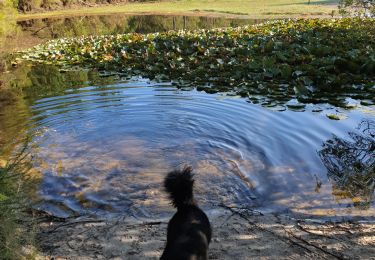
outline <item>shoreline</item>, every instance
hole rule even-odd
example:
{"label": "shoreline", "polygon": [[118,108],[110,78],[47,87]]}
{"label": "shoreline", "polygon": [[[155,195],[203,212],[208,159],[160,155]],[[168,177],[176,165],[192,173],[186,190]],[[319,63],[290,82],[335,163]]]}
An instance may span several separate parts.
{"label": "shoreline", "polygon": [[[271,18],[264,16],[266,18],[262,18],[257,16],[242,15],[225,13],[211,12],[194,11],[186,12],[154,12],[148,11],[142,12],[120,11],[122,10],[108,12],[104,11],[100,12],[78,12],[81,10],[74,11],[70,9],[65,9],[60,13],[54,11],[37,13],[23,14],[18,14],[16,20],[19,21],[25,21],[35,19],[40,19],[49,18],[53,19],[86,16],[108,16],[113,15],[136,16],[150,16],[154,15],[159,16],[177,16],[200,17],[218,18],[237,19],[266,19],[271,19]],[[291,18],[286,15],[276,19]],[[87,11],[84,7],[81,9]],[[325,17],[331,17],[330,15]]]}
{"label": "shoreline", "polygon": [[[211,4],[198,2],[194,1],[185,1],[137,2],[113,4],[107,4],[90,6],[84,5],[73,5],[69,7],[50,10],[38,9],[34,11],[23,13],[18,13],[16,17],[17,21],[22,21],[32,19],[72,17],[77,16],[106,15],[116,14],[131,15],[153,15],[198,16],[217,17],[239,19],[274,19],[297,18],[325,18],[332,17],[330,12],[334,11],[337,15],[337,5],[331,3],[327,4],[321,3],[317,3],[309,5],[291,1],[272,4],[267,2],[255,1],[234,1],[233,5],[227,6],[223,1],[219,0]],[[283,6],[289,6],[288,8]]]}
{"label": "shoreline", "polygon": [[[251,259],[255,258],[270,259],[327,259],[353,259],[359,256],[364,259],[374,259],[375,251],[375,236],[371,235],[375,232],[375,223],[327,222],[322,223],[297,219],[293,219],[286,215],[268,214],[262,214],[254,211],[227,207],[208,213],[213,229],[213,237],[209,249],[209,259]],[[39,226],[41,231],[39,235],[41,248],[41,253],[36,259],[49,259],[53,258],[64,259],[89,259],[93,258],[104,259],[158,259],[165,245],[168,219],[157,219],[150,221],[120,219],[108,221],[93,219],[72,219],[66,222],[42,221]]]}
{"label": "shoreline", "polygon": [[76,17],[85,16],[108,16],[113,15],[136,16],[177,16],[198,17],[221,18],[232,19],[255,20],[296,19],[303,18],[301,19],[320,18],[337,18],[337,16],[332,17],[331,15],[302,15],[296,14],[291,16],[286,14],[277,16],[267,15],[258,16],[250,15],[244,15],[215,12],[194,11],[188,12],[137,12],[119,11],[105,12],[107,11],[99,12],[79,12],[78,10],[73,12],[68,12],[71,10],[66,8],[67,12],[57,13],[53,12],[55,11],[48,12],[25,14],[18,14],[16,20],[18,21],[16,22],[37,19],[52,19]]}

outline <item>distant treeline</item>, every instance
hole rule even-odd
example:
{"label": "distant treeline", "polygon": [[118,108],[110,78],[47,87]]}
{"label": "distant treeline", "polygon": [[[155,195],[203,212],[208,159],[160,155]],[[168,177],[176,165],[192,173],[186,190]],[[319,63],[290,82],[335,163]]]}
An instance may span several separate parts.
{"label": "distant treeline", "polygon": [[27,12],[41,10],[53,10],[57,9],[68,8],[72,6],[91,6],[107,4],[125,3],[132,2],[141,2],[152,1],[150,0],[14,0],[14,7],[18,9],[18,11],[23,12]]}

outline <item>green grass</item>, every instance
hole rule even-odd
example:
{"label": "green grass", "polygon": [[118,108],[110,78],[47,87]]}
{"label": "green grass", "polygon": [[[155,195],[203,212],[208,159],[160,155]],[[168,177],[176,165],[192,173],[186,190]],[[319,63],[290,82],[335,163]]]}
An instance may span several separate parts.
{"label": "green grass", "polygon": [[338,1],[326,0],[320,0],[312,1],[309,5],[307,0],[230,0],[181,0],[179,1],[167,1],[147,3],[133,3],[121,5],[112,5],[96,7],[87,7],[61,10],[30,14],[19,14],[17,19],[25,19],[49,17],[62,16],[103,14],[112,13],[119,13],[140,14],[144,13],[161,14],[179,14],[196,15],[207,14],[219,16],[244,16],[248,18],[278,18],[328,16],[332,13],[332,10],[336,10]]}

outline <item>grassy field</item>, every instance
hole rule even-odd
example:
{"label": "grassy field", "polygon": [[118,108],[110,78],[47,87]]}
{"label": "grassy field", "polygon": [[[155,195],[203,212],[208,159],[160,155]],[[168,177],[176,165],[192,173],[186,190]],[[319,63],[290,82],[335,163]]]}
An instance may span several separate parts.
{"label": "grassy field", "polygon": [[166,1],[147,3],[133,3],[122,5],[111,5],[92,7],[82,7],[39,13],[19,14],[18,19],[22,20],[26,19],[52,17],[61,16],[86,15],[116,13],[143,14],[141,13],[164,14],[208,15],[219,16],[233,16],[247,18],[278,18],[301,17],[312,17],[327,16],[331,15],[332,11],[337,9],[337,4],[338,0],[315,0],[311,1],[305,0],[217,0],[181,0],[179,1]]}

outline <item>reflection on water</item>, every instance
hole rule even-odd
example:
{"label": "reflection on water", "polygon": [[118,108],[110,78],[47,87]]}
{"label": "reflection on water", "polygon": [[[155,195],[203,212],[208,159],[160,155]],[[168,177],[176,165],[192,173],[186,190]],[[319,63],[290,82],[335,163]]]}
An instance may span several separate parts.
{"label": "reflection on water", "polygon": [[[144,82],[129,82],[103,88],[91,87],[80,89],[79,93],[67,93],[63,96],[38,100],[33,107],[38,130],[44,132],[38,144],[39,148],[35,151],[39,158],[36,166],[45,176],[41,191],[44,202],[41,207],[57,214],[68,214],[87,212],[105,214],[109,212],[125,212],[132,215],[147,217],[165,212],[169,205],[164,193],[160,188],[161,181],[169,170],[184,162],[192,164],[199,173],[197,188],[199,198],[206,206],[226,200],[230,203],[252,203],[252,186],[244,173],[263,168],[263,163],[254,155],[251,161],[244,160],[245,155],[248,159],[247,151],[240,151],[235,139],[229,142],[227,134],[235,129],[231,126],[226,126],[224,114],[219,122],[223,129],[218,128],[200,109],[218,109],[204,101],[206,96],[191,92],[181,92],[168,85],[155,86]],[[207,190],[207,183],[218,187]],[[216,127],[217,133],[205,132]],[[228,113],[221,107],[222,113]],[[191,107],[190,112],[184,108]]]}
{"label": "reflection on water", "polygon": [[[25,64],[3,79],[4,83],[16,90],[16,101],[0,107],[0,141],[5,145],[28,133],[33,136],[34,171],[43,175],[40,185],[38,207],[58,216],[95,214],[107,217],[116,214],[140,217],[151,217],[160,216],[171,210],[164,192],[160,189],[163,178],[168,171],[183,163],[190,163],[197,172],[197,198],[206,209],[215,208],[217,204],[240,205],[275,211],[289,210],[296,213],[318,216],[374,216],[374,155],[374,108],[370,106],[344,110],[348,118],[339,122],[327,118],[325,113],[333,111],[331,106],[322,110],[316,110],[316,105],[305,105],[310,108],[303,113],[290,110],[278,112],[252,104],[241,98],[180,89],[169,83],[157,83],[144,79],[124,78],[120,75],[88,70],[65,71],[61,72],[52,66],[30,66]],[[361,129],[353,131],[359,123]]]}
{"label": "reflection on water", "polygon": [[[140,15],[138,16],[115,14],[110,15],[98,15],[37,19],[19,21],[12,27],[13,33],[11,33],[4,39],[0,39],[0,54],[4,51],[9,51],[18,50],[31,47],[46,40],[64,37],[73,37],[85,35],[100,35],[119,34],[132,32],[145,33],[185,29],[189,30],[200,29],[208,29],[222,27],[237,26],[262,22],[265,20],[220,18],[208,17],[185,16]],[[2,42],[7,43],[2,46]]]}
{"label": "reflection on water", "polygon": [[351,199],[354,206],[363,209],[369,209],[373,200],[375,185],[375,121],[371,120],[363,120],[358,127],[358,132],[349,132],[350,140],[335,137],[325,142],[321,151],[319,151],[319,155],[327,169],[329,179],[332,183],[333,189],[333,195],[339,200]]}
{"label": "reflection on water", "polygon": [[[2,144],[10,143],[29,132],[33,137],[34,171],[42,174],[37,207],[59,216],[94,214],[105,216],[117,214],[139,217],[159,217],[172,209],[160,185],[166,173],[182,163],[192,164],[197,173],[197,196],[203,207],[210,209],[221,203],[228,205],[243,205],[265,210],[280,211],[288,210],[300,214],[319,216],[374,216],[374,169],[374,107],[346,110],[347,120],[337,121],[328,119],[325,113],[333,111],[331,106],[323,110],[316,110],[316,105],[307,105],[308,109],[303,113],[290,110],[279,112],[249,103],[244,99],[227,95],[209,94],[191,89],[179,89],[169,83],[157,83],[141,78],[124,79],[121,75],[85,70],[60,72],[52,66],[26,66],[18,68],[5,83],[17,90],[16,102],[11,102],[0,110],[0,136]],[[353,131],[359,123],[361,129]]]}
{"label": "reflection on water", "polygon": [[32,34],[41,38],[53,38],[70,37],[86,35],[121,34],[131,32],[146,33],[185,29],[191,30],[198,29],[208,29],[220,27],[238,26],[240,25],[258,23],[263,20],[245,19],[236,19],[190,16],[173,16],[151,15],[138,15],[134,16],[114,14],[112,15],[102,15],[75,17],[61,18],[36,19],[32,20],[20,21],[18,23],[22,30],[31,32]]}
{"label": "reflection on water", "polygon": [[333,132],[338,138],[343,138],[364,118],[372,118],[370,114],[355,109],[347,111],[348,119],[341,121],[328,120],[324,112],[308,112],[298,113],[290,110],[277,112],[247,103],[244,99],[222,95],[212,95],[194,90],[185,91],[174,87],[169,83],[155,83],[142,79],[126,79],[119,75],[103,74],[93,71],[59,72],[50,66],[26,67],[25,80],[17,81],[19,89],[26,98],[24,102],[30,104],[32,116],[27,116],[23,125],[34,137],[33,152],[36,156],[34,167],[43,177],[40,187],[38,207],[58,216],[93,214],[104,216],[119,214],[140,217],[150,217],[161,216],[172,209],[161,187],[161,182],[168,171],[183,163],[192,164],[197,173],[197,196],[203,207],[210,209],[221,202],[230,205],[243,205],[268,210],[290,210],[297,213],[324,216],[370,216],[374,214],[373,202],[368,197],[366,211],[361,208],[348,209],[344,204],[338,201],[326,170],[316,151],[321,149],[321,143],[330,138]]}
{"label": "reflection on water", "polygon": [[15,146],[20,143],[24,142],[25,137],[27,129],[27,120],[31,117],[30,110],[26,101],[16,96],[16,94],[12,92],[3,90],[0,89],[0,160],[6,160],[11,154]]}

